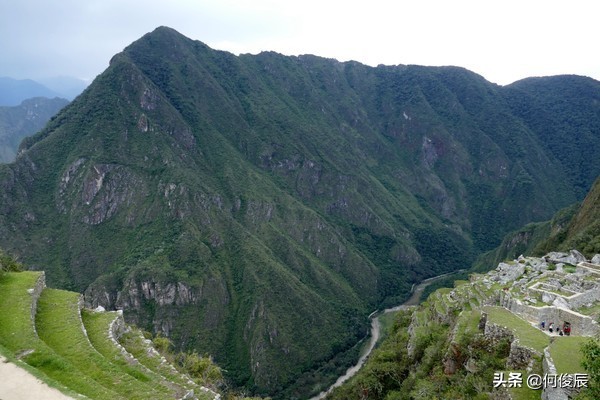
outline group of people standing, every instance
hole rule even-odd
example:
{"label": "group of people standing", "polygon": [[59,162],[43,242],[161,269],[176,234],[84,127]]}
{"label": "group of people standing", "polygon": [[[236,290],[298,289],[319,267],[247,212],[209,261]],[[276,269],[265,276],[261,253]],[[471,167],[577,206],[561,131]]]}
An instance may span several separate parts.
{"label": "group of people standing", "polygon": [[[560,336],[570,336],[571,330],[571,325],[570,323],[565,321],[562,327],[562,330],[560,326],[555,326],[555,324],[551,321],[548,325],[548,332],[552,334],[554,332]],[[541,329],[545,331],[546,325],[546,324],[545,320],[542,320],[540,324]]]}

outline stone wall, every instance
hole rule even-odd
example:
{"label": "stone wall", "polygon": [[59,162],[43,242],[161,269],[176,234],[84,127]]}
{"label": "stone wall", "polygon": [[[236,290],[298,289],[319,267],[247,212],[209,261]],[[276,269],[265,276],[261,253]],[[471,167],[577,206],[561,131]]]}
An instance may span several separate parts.
{"label": "stone wall", "polygon": [[570,307],[576,309],[585,305],[600,301],[600,290],[590,290],[570,297],[566,299]]}
{"label": "stone wall", "polygon": [[487,319],[484,329],[484,333],[485,337],[489,339],[495,344],[503,339],[508,338],[511,343],[514,339],[514,333],[508,328],[488,321]]}
{"label": "stone wall", "polygon": [[508,369],[513,369],[517,370],[521,369],[525,369],[529,367],[536,356],[541,358],[542,354],[537,351],[526,346],[522,346],[516,337],[511,343],[510,351],[506,365]]}
{"label": "stone wall", "polygon": [[[545,386],[542,391],[541,400],[567,400],[570,398],[567,394],[564,389],[556,387],[556,388],[549,386]],[[548,346],[544,350],[544,357],[542,363],[543,369],[543,373],[549,375],[556,375],[557,371],[552,358],[549,351]]]}
{"label": "stone wall", "polygon": [[29,288],[29,292],[32,297],[31,312],[31,319],[34,332],[36,336],[38,336],[36,327],[35,318],[37,310],[37,303],[40,296],[43,290],[46,286],[45,279],[45,272],[42,271],[35,284],[34,288],[30,289]]}
{"label": "stone wall", "polygon": [[570,322],[572,327],[571,334],[579,336],[594,336],[600,333],[600,327],[597,322],[588,316],[583,315],[574,311],[565,309],[560,307],[550,306],[536,307],[524,304],[519,300],[514,298],[506,293],[502,293],[500,301],[500,305],[506,308],[515,314],[528,321],[537,325],[542,321],[546,321],[546,324],[553,322],[556,324],[561,324],[565,321]]}

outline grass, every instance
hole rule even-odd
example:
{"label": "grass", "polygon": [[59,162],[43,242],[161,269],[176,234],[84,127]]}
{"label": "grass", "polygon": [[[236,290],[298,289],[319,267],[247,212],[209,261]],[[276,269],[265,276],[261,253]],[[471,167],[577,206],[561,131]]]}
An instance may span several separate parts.
{"label": "grass", "polygon": [[149,345],[144,342],[145,339],[139,330],[131,330],[120,337],[120,344],[143,365],[152,371],[179,385],[188,389],[194,389],[194,392],[199,399],[212,399],[212,397],[200,391],[200,386],[192,382],[190,383],[186,377],[172,368],[170,364],[162,362],[161,356],[149,351]]}
{"label": "grass", "polygon": [[0,280],[0,330],[0,343],[3,347],[3,351],[9,360],[16,361],[23,352],[30,353],[20,359],[33,368],[27,368],[29,372],[36,371],[34,375],[51,386],[71,395],[65,387],[92,398],[100,398],[95,394],[106,394],[101,398],[112,399],[118,398],[115,393],[100,386],[94,381],[83,374],[66,360],[55,352],[36,336],[31,315],[32,297],[27,290],[33,288],[40,276],[40,272],[22,272],[18,273],[7,273]]}
{"label": "grass", "polygon": [[577,310],[579,313],[590,316],[596,316],[600,315],[600,303],[597,303],[589,307],[584,306]]}
{"label": "grass", "polygon": [[[73,365],[81,374],[87,376],[99,384],[97,393],[83,393],[90,397],[111,399],[120,398],[134,399],[167,398],[157,393],[148,385],[122,371],[119,367],[111,363],[92,347],[82,328],[80,317],[78,301],[80,295],[77,293],[54,289],[45,289],[39,299],[36,321],[40,338],[67,362]],[[56,365],[57,369],[61,369],[61,365]]]}
{"label": "grass", "polygon": [[558,374],[567,373],[582,373],[586,372],[581,365],[582,358],[582,354],[580,350],[582,344],[589,340],[589,337],[566,336],[561,337],[556,337],[551,344],[549,350],[556,367]]}
{"label": "grass", "polygon": [[455,341],[459,341],[464,335],[478,331],[479,322],[481,318],[481,313],[476,310],[463,310],[460,314],[457,320],[456,325],[456,330]]}
{"label": "grass", "polygon": [[34,287],[41,273],[37,272],[22,272],[20,273],[8,273],[0,277],[0,293],[2,293],[0,300],[0,342],[8,349],[16,353],[32,348],[32,344],[36,342],[37,338],[35,334],[33,322],[30,317],[32,304],[32,297],[27,290]]}
{"label": "grass", "polygon": [[518,370],[512,371],[505,371],[505,377],[511,372],[520,372],[523,379],[522,386],[520,387],[509,388],[508,390],[513,400],[539,400],[541,397],[542,389],[537,390],[529,388],[527,385],[527,381],[528,373],[524,370]]}
{"label": "grass", "polygon": [[518,317],[506,309],[498,307],[487,306],[483,308],[488,315],[488,320],[499,325],[504,326],[514,331],[516,336],[519,340],[520,344],[538,351],[542,353],[544,349],[549,343],[549,336],[539,330],[526,321]]}
{"label": "grass", "polygon": [[[192,387],[200,399],[212,399],[209,395],[201,391],[199,386],[188,384],[187,380],[160,362],[160,357],[155,357],[162,371],[169,371],[167,377],[180,380],[180,385],[173,384],[163,377],[142,367],[129,362],[108,337],[108,326],[115,317],[115,313],[95,313],[83,310],[81,316],[78,305],[79,293],[45,288],[39,299],[34,323],[31,317],[33,298],[29,292],[36,284],[42,273],[29,271],[3,274],[0,279],[0,354],[10,361],[25,369],[40,380],[72,397],[76,397],[80,394],[93,399],[165,399],[180,398]],[[85,320],[89,341],[83,329],[82,319]],[[38,336],[33,328],[37,327]]]}
{"label": "grass", "polygon": [[149,385],[152,389],[165,396],[176,397],[182,397],[185,393],[184,389],[167,381],[161,376],[147,369],[137,362],[126,358],[108,336],[109,325],[117,318],[117,312],[95,312],[83,309],[82,312],[82,319],[92,346],[103,356],[113,364],[117,366],[124,372],[136,379]]}

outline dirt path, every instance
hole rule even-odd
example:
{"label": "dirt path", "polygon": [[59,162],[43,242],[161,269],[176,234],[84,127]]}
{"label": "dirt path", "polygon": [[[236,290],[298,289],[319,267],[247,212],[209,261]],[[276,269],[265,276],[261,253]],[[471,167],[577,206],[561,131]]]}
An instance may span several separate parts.
{"label": "dirt path", "polygon": [[0,400],[28,400],[32,399],[41,400],[72,400],[72,398],[65,395],[58,390],[50,387],[35,377],[25,370],[12,363],[7,361],[4,357],[0,356]]}
{"label": "dirt path", "polygon": [[378,341],[381,333],[381,328],[379,320],[379,316],[387,313],[399,311],[419,304],[420,298],[425,288],[432,283],[445,277],[465,271],[465,270],[457,271],[440,275],[424,280],[417,285],[413,285],[411,292],[411,297],[401,305],[383,310],[374,312],[369,316],[371,319],[371,334],[364,353],[359,359],[357,363],[346,371],[345,374],[339,377],[334,384],[325,391],[309,400],[321,400],[335,388],[340,386],[359,371],[374,348]]}

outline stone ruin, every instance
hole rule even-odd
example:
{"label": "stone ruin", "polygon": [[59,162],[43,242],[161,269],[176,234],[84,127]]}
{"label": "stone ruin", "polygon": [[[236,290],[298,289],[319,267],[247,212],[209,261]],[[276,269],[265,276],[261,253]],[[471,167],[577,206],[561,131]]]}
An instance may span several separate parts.
{"label": "stone ruin", "polygon": [[600,326],[597,320],[598,315],[586,315],[581,312],[600,304],[600,254],[588,260],[576,250],[572,250],[568,253],[552,252],[541,258],[521,256],[511,263],[500,263],[497,269],[487,274],[486,280],[492,283],[496,282],[505,285],[498,295],[498,304],[524,319],[538,326],[543,321],[547,324],[554,322],[555,326],[561,326],[565,322],[571,323],[571,335],[584,336],[595,336],[600,334]]}

